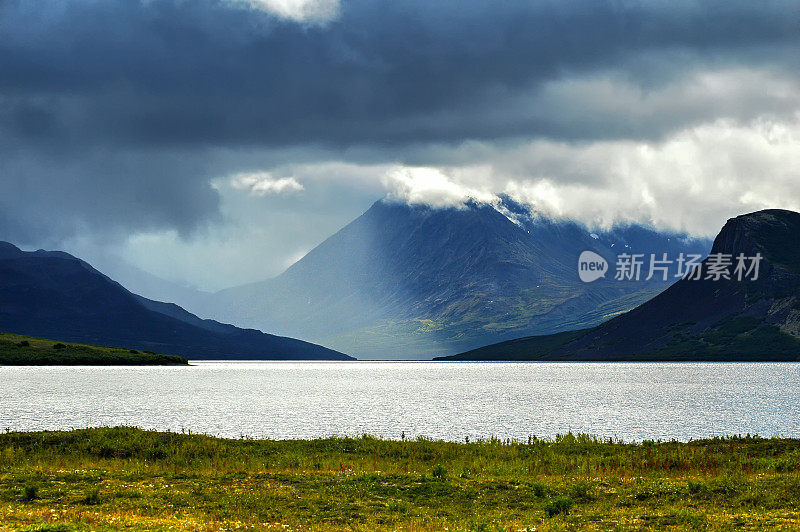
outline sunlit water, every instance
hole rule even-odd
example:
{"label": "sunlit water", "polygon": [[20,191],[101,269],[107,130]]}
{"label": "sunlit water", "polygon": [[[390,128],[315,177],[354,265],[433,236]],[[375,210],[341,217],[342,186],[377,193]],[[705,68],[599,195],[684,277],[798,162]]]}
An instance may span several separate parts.
{"label": "sunlit water", "polygon": [[800,364],[522,363],[294,363],[280,362],[246,363],[194,362],[192,367],[0,367],[0,430],[65,429],[92,426],[131,425],[152,429],[199,432],[223,436],[285,439],[368,434],[389,438],[425,436],[438,439],[457,440],[496,437],[525,440],[530,435],[549,437],[569,431],[633,440],[654,439],[687,439],[729,434],[800,437]]}

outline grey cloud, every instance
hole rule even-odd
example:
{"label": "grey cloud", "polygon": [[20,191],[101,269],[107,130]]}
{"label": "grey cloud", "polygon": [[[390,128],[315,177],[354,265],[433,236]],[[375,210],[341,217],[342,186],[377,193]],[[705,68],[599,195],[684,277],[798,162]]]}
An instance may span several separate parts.
{"label": "grey cloud", "polygon": [[78,155],[68,156],[60,152],[16,148],[13,156],[0,159],[0,209],[5,214],[0,220],[0,238],[37,246],[54,245],[77,234],[98,234],[107,237],[123,237],[133,231],[156,230],[163,227],[173,228],[185,235],[191,234],[198,225],[218,218],[219,196],[209,183],[207,160],[200,154],[167,153],[154,151],[134,152],[84,150]]}
{"label": "grey cloud", "polygon": [[[40,117],[72,116],[61,136],[92,143],[161,144],[278,145],[316,143],[338,146],[362,143],[372,144],[528,135],[567,134],[545,119],[533,119],[525,112],[492,120],[492,110],[535,90],[545,81],[604,68],[647,73],[640,57],[672,50],[685,51],[684,62],[739,60],[745,53],[766,47],[794,47],[799,43],[794,2],[707,2],[483,2],[353,1],[342,4],[340,17],[324,26],[306,26],[212,1],[68,2],[47,24],[24,26],[22,0],[3,4],[0,13],[0,89],[5,96],[51,98],[38,104]],[[588,138],[606,136],[613,128],[596,127],[568,134]],[[782,55],[761,53],[752,58],[762,64]]]}
{"label": "grey cloud", "polygon": [[[462,155],[471,142],[485,146],[484,152],[536,138],[581,142],[615,139],[655,139],[692,124],[723,118],[750,120],[764,113],[789,113],[796,101],[742,92],[736,86],[710,92],[717,103],[671,95],[704,71],[775,71],[796,82],[798,34],[796,2],[706,1],[503,1],[344,0],[333,20],[310,24],[280,18],[225,0],[0,0],[0,236],[41,245],[84,234],[117,239],[133,233],[174,229],[184,236],[222,217],[220,193],[209,184],[214,178],[307,162],[331,160],[377,165],[397,162],[430,166],[450,158],[479,160],[481,149]],[[611,79],[610,92],[597,91],[592,82]]]}

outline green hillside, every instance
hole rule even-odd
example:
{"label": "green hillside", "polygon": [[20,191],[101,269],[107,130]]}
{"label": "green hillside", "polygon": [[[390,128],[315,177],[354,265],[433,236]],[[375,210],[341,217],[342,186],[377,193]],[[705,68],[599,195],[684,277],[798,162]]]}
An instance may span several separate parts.
{"label": "green hillside", "polygon": [[9,333],[0,333],[0,365],[165,365],[188,364],[188,360],[182,356],[158,354],[150,351],[142,351],[113,347],[105,347],[61,342]]}

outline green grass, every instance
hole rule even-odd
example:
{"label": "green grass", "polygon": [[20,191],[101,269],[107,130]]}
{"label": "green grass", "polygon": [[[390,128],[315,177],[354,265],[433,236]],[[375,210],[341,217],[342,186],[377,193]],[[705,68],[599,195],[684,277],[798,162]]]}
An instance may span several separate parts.
{"label": "green grass", "polygon": [[8,333],[0,333],[0,365],[155,365],[188,364],[188,359],[175,355],[169,355],[157,354],[152,352],[112,347],[103,347],[62,342]]}
{"label": "green grass", "polygon": [[800,525],[800,440],[737,437],[693,442],[648,442],[633,444],[569,435],[550,441],[533,438],[526,442],[490,441],[458,443],[425,440],[387,441],[370,437],[285,441],[226,440],[199,435],[149,432],[131,428],[100,428],[65,432],[10,433],[0,435],[0,530],[362,530],[518,531],[523,530],[730,530],[797,529]]}

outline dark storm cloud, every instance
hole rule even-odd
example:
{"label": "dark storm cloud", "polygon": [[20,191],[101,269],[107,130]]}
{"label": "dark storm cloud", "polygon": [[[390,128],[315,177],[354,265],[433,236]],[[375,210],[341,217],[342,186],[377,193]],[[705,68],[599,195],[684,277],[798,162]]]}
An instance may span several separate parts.
{"label": "dark storm cloud", "polygon": [[[794,72],[799,34],[797,2],[675,1],[437,1],[344,0],[337,17],[324,23],[298,23],[227,1],[129,0],[0,0],[0,209],[0,230],[11,236],[41,234],[56,238],[77,233],[175,228],[185,233],[217,214],[219,199],[208,179],[241,169],[230,155],[220,159],[218,150],[299,148],[362,151],[369,160],[398,160],[406,144],[455,143],[468,139],[495,141],[513,137],[591,140],[609,136],[649,138],[709,117],[708,105],[658,118],[612,114],[586,122],[568,111],[569,101],[538,108],[536,96],[548,83],[610,70],[647,93],[706,66],[753,66]],[[591,107],[591,94],[579,104]]]}
{"label": "dark storm cloud", "polygon": [[[607,67],[642,70],[639,83],[658,83],[665,70],[642,61],[642,54],[682,51],[689,55],[662,61],[673,76],[694,69],[690,61],[739,60],[759,48],[752,61],[781,60],[780,45],[798,44],[796,2],[518,2],[451,1],[437,2],[352,1],[343,3],[340,17],[323,26],[299,24],[217,2],[154,1],[60,2],[58,11],[42,17],[40,25],[22,7],[26,2],[6,2],[0,12],[0,89],[11,102],[20,97],[4,126],[16,134],[49,141],[159,145],[207,143],[233,145],[316,143],[337,145],[494,137],[512,135],[579,134],[557,129],[546,120],[520,111],[517,120],[492,121],[492,110],[507,108],[510,99],[546,80]],[[578,133],[589,138],[604,135],[605,128]]]}
{"label": "dark storm cloud", "polygon": [[25,148],[14,148],[10,157],[0,159],[0,239],[10,239],[23,245],[42,246],[57,246],[63,239],[82,234],[102,233],[124,237],[131,228],[139,230],[156,230],[167,227],[189,235],[200,221],[215,219],[219,204],[217,192],[211,188],[208,161],[203,155],[152,151],[144,152],[94,150],[82,150],[80,155]]}

